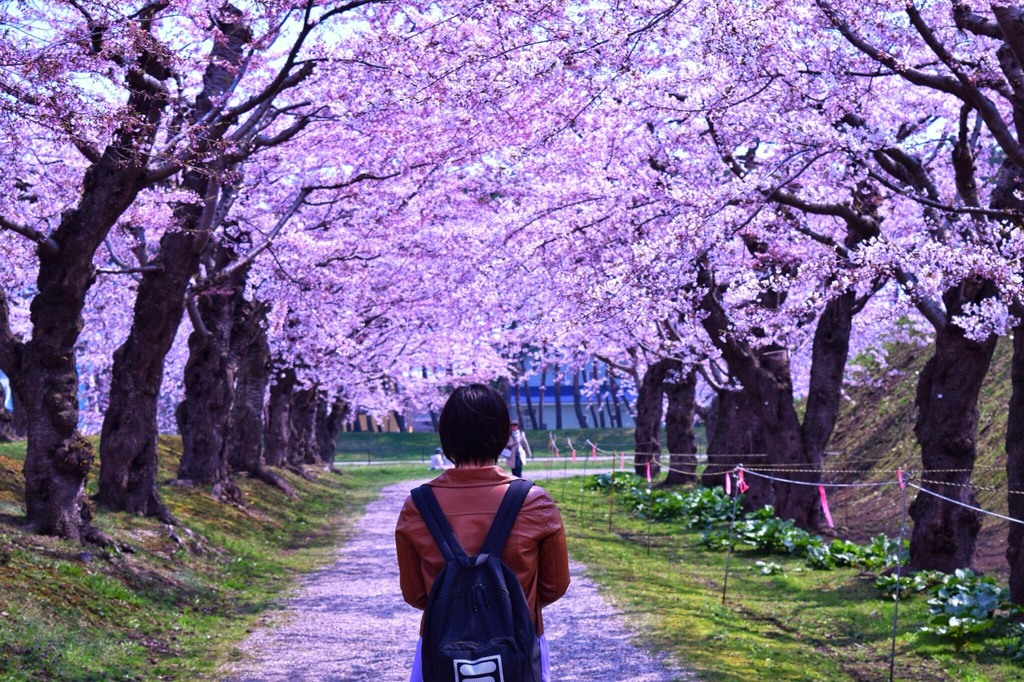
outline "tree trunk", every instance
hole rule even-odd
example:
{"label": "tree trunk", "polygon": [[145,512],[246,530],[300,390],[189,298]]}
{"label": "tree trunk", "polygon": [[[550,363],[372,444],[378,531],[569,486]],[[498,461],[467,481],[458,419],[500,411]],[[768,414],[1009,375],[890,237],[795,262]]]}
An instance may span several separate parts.
{"label": "tree trunk", "polygon": [[521,404],[521,399],[522,385],[518,380],[514,385],[513,391],[514,405],[516,416],[516,420],[523,428],[525,426]]}
{"label": "tree trunk", "polygon": [[[976,456],[977,400],[995,348],[997,338],[993,336],[980,343],[967,339],[958,327],[948,324],[936,334],[934,354],[919,376],[916,399],[918,414],[914,429],[922,454],[921,486],[926,489],[964,504],[977,506],[970,480]],[[932,569],[950,573],[959,568],[970,566],[973,560],[977,536],[981,526],[980,513],[956,504],[946,502],[930,494],[919,492],[910,506],[910,514],[914,521],[910,550],[910,566],[912,570]]]}
{"label": "tree trunk", "polygon": [[666,378],[663,389],[669,403],[665,416],[666,438],[669,455],[669,469],[665,481],[665,485],[678,485],[695,481],[697,464],[694,425],[694,409],[696,378],[694,370],[682,371],[681,363],[673,361],[672,371]]}
{"label": "tree trunk", "polygon": [[[538,429],[538,419],[534,407],[528,381],[525,386],[524,396],[526,404],[527,412],[530,422],[530,427],[533,431]],[[525,424],[520,424],[525,431],[526,426]]]}
{"label": "tree trunk", "polygon": [[538,424],[537,428],[543,430],[548,428],[545,418],[544,412],[547,371],[546,364],[541,370],[540,374],[538,392],[537,418]]}
{"label": "tree trunk", "polygon": [[271,384],[267,408],[265,443],[265,461],[269,466],[282,467],[288,463],[288,454],[291,448],[291,420],[290,416],[291,398],[296,379],[294,369],[286,368],[277,372],[276,381]]}
{"label": "tree trunk", "polygon": [[348,406],[340,397],[329,403],[324,397],[318,401],[317,409],[316,434],[319,460],[329,467],[333,466],[337,450],[337,439],[344,425]]}
{"label": "tree trunk", "polygon": [[830,302],[826,307],[816,327],[812,350],[812,360],[806,410],[802,425],[802,436],[804,447],[812,466],[820,468],[827,444],[833,432],[839,411],[845,365],[848,358],[852,321],[855,310],[856,297],[853,292],[848,292]]}
{"label": "tree trunk", "polygon": [[[157,414],[159,393],[163,377],[164,361],[177,333],[184,311],[184,296],[192,275],[198,271],[199,255],[196,251],[194,226],[185,216],[185,210],[178,207],[179,224],[187,227],[166,233],[160,243],[160,254],[154,263],[159,269],[145,273],[138,289],[132,326],[127,339],[114,353],[110,395],[101,430],[99,486],[95,501],[108,508],[170,521],[170,515],[160,499],[156,484],[157,460]],[[202,213],[201,208],[194,207],[193,213]]]}
{"label": "tree trunk", "polygon": [[561,383],[559,369],[557,363],[554,368],[553,389],[554,393],[555,415],[555,427],[557,431],[563,429],[562,410],[562,406]]}
{"label": "tree trunk", "polygon": [[[586,402],[589,413],[590,411],[591,423],[595,429],[597,428],[599,423],[599,419],[597,411],[595,408],[594,401],[589,395]],[[581,371],[581,378],[585,386],[590,381],[585,364]],[[598,377],[596,370],[593,375],[593,380],[596,381]]]}
{"label": "tree trunk", "polygon": [[580,373],[578,370],[574,373],[573,382],[573,405],[579,428],[584,429],[588,428],[588,422],[582,407],[582,399],[580,389]]}
{"label": "tree trunk", "polygon": [[291,435],[288,462],[301,468],[301,464],[317,464],[320,460],[319,449],[317,445],[316,434],[317,387],[311,387],[293,391],[291,405],[289,412],[291,424]]}
{"label": "tree trunk", "polygon": [[[170,76],[161,56],[143,49],[134,62],[128,65],[129,96],[117,118],[119,122],[101,156],[85,172],[77,206],[62,213],[59,226],[38,248],[37,292],[30,305],[32,330],[31,340],[23,344],[9,332],[5,299],[0,327],[0,369],[15,381],[16,396],[23,402],[27,420],[27,442],[24,468],[27,529],[41,534],[106,542],[106,538],[89,525],[91,514],[85,499],[85,481],[94,460],[92,445],[77,432],[79,409],[75,345],[82,327],[81,313],[87,293],[94,280],[93,256],[109,232],[147,182],[148,157],[167,100],[165,90],[152,84]],[[137,14],[140,32],[148,32],[161,6],[153,6]]]}
{"label": "tree trunk", "polygon": [[673,361],[666,359],[662,359],[648,366],[639,385],[636,406],[635,451],[634,460],[635,473],[640,476],[646,476],[649,463],[651,476],[660,473],[660,465],[656,458],[661,453],[660,431],[663,407],[663,384]]}
{"label": "tree trunk", "polygon": [[623,424],[622,413],[618,393],[618,383],[614,374],[609,368],[608,372],[609,382],[609,389],[613,406],[614,424],[619,429],[623,428]]}
{"label": "tree trunk", "polygon": [[[1006,439],[1008,504],[1008,516],[1017,519],[1024,519],[1024,326],[1019,325],[1013,331],[1013,352],[1011,370],[1012,394],[1009,402]],[[1017,604],[1024,605],[1024,524],[1010,522],[1006,556],[1010,569],[1009,587],[1012,601]]]}
{"label": "tree trunk", "polygon": [[245,302],[238,312],[232,334],[232,353],[237,367],[234,393],[229,420],[228,433],[225,443],[226,458],[231,471],[245,473],[256,479],[281,490],[289,497],[295,497],[295,490],[285,479],[265,465],[263,441],[264,433],[264,402],[268,383],[270,352],[264,325],[266,307],[257,302]]}
{"label": "tree trunk", "polygon": [[[763,450],[759,454],[768,455],[749,465],[753,469],[761,462],[771,465],[775,474],[784,469],[785,477],[797,481],[814,481],[820,476],[820,466],[816,469],[808,459],[803,446],[801,424],[794,405],[788,350],[773,344],[755,348],[728,335],[730,324],[726,313],[719,300],[709,272],[702,268],[698,279],[709,289],[701,303],[708,315],[701,321],[709,336],[720,350],[731,374],[739,380],[749,397],[749,406],[754,409]],[[772,498],[778,517],[793,520],[798,527],[815,531],[822,522],[820,500],[814,487],[795,483],[774,485],[772,481],[752,474],[745,482],[751,487],[747,492],[747,504],[755,505]]]}
{"label": "tree trunk", "polygon": [[[176,416],[183,443],[183,450],[177,476],[180,480],[211,487],[215,497],[242,504],[241,492],[230,478],[226,448],[227,436],[235,388],[236,361],[231,351],[232,334],[239,308],[244,305],[242,294],[246,274],[243,269],[215,289],[197,295],[197,305],[204,329],[196,329],[189,337],[189,355],[184,374],[185,397],[176,410]],[[222,245],[215,245],[216,261],[221,266],[234,255]]]}
{"label": "tree trunk", "polygon": [[[182,176],[182,189],[195,193],[199,201],[178,204],[174,210],[177,229],[169,231],[161,238],[159,255],[154,263],[155,269],[145,272],[139,286],[131,330],[125,343],[115,351],[110,396],[101,431],[101,462],[97,502],[109,508],[172,521],[172,517],[160,500],[156,485],[157,402],[163,375],[164,360],[174,340],[183,315],[185,295],[192,278],[198,272],[201,253],[213,226],[204,222],[204,206],[212,180],[211,163],[189,168]],[[202,119],[232,83],[236,67],[241,63],[244,47],[251,39],[251,33],[242,21],[229,22],[221,20],[217,22],[220,38],[215,42],[191,116],[193,122]],[[207,129],[200,132],[196,145],[199,152],[208,147],[210,140],[224,131]]]}
{"label": "tree trunk", "polygon": [[[764,448],[760,436],[760,425],[755,407],[751,405],[751,397],[744,391],[719,390],[712,400],[706,422],[707,444],[707,463],[701,477],[701,484],[707,487],[724,485],[726,472],[731,472],[738,464],[749,464],[751,460],[749,455],[763,452]],[[756,486],[744,496],[751,509],[762,507],[773,502],[772,490],[766,486]]]}

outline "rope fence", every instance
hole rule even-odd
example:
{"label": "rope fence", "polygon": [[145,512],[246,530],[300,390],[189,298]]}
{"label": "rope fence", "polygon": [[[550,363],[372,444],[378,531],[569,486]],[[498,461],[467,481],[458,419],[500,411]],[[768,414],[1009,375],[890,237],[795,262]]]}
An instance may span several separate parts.
{"label": "rope fence", "polygon": [[[941,494],[932,488],[961,487],[1011,494],[1023,494],[1023,490],[1011,490],[965,483],[940,481],[924,477],[945,474],[968,474],[980,469],[999,469],[999,467],[977,467],[973,469],[930,469],[918,472],[898,467],[895,472],[885,472],[885,480],[858,482],[826,480],[835,475],[865,475],[864,471],[841,468],[815,468],[804,465],[769,464],[747,464],[744,460],[766,458],[766,454],[737,454],[733,455],[711,455],[716,458],[736,457],[737,464],[717,462],[721,469],[712,474],[713,479],[721,475],[726,494],[733,497],[733,512],[730,523],[722,590],[722,604],[726,602],[739,499],[739,495],[748,489],[747,476],[780,484],[815,487],[819,490],[822,512],[829,526],[833,526],[826,493],[826,489],[849,488],[898,489],[900,497],[899,533],[894,573],[898,584],[893,596],[894,604],[889,657],[889,681],[894,679],[900,595],[899,581],[904,571],[903,543],[907,533],[907,501],[909,489],[1005,522],[1024,524],[1024,519],[1003,514]],[[586,476],[586,460],[612,459],[612,472],[627,470],[626,457],[634,459],[629,466],[646,466],[647,485],[654,483],[650,467],[654,464],[662,471],[696,477],[703,467],[706,476],[707,455],[699,459],[694,453],[668,454],[668,458],[676,458],[675,466],[664,463],[665,453],[640,453],[614,450],[608,451],[587,439],[586,444],[590,451],[584,462],[582,475]],[[609,488],[608,532],[612,532],[612,519],[615,507],[616,494],[614,485]],[[651,515],[648,515],[647,554],[651,548]],[[576,448],[569,442],[571,457],[563,458],[567,462],[579,457]],[[794,474],[809,474],[815,480],[803,480],[787,477]],[[548,446],[554,446],[555,458],[549,458],[549,465],[559,458],[557,446],[552,439]],[[680,468],[678,459],[692,458]],[[583,500],[581,496],[579,516],[583,516]],[[637,455],[649,458],[644,461],[635,461]],[[564,500],[566,479],[563,478],[562,491]]]}

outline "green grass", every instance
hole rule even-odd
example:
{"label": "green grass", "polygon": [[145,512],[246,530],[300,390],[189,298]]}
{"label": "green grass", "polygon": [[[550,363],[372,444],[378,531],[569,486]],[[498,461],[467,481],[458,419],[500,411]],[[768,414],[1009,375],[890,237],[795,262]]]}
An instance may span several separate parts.
{"label": "green grass", "polygon": [[[738,549],[732,556],[726,581],[726,554],[698,548],[699,533],[676,523],[651,523],[630,516],[603,493],[583,489],[582,477],[547,484],[559,503],[566,524],[570,554],[587,567],[603,593],[630,619],[639,636],[638,643],[668,654],[707,681],[776,680],[888,680],[894,604],[871,586],[874,576],[851,569],[812,571],[800,560],[762,554],[750,549]],[[901,601],[896,643],[895,680],[1017,680],[1024,677],[1024,664],[1011,662],[1003,649],[1015,643],[1006,638],[992,637],[970,643],[961,653],[954,652],[952,644],[917,631],[926,621],[927,605],[921,596]],[[783,566],[782,574],[765,576],[756,564],[757,560],[773,561]],[[609,531],[609,511],[614,509]]]}
{"label": "green grass", "polygon": [[[320,471],[312,481],[284,473],[300,496],[289,500],[281,492],[248,479],[239,480],[247,501],[246,509],[222,503],[200,490],[163,485],[162,498],[184,526],[173,530],[150,519],[99,511],[94,524],[118,542],[116,548],[104,549],[23,533],[20,472],[25,443],[0,445],[0,619],[0,680],[181,680],[214,679],[216,669],[227,660],[233,643],[241,639],[260,617],[278,608],[281,596],[293,587],[296,576],[333,561],[336,547],[350,531],[354,520],[386,481],[423,476],[420,467],[354,467],[340,475]],[[170,480],[175,469],[180,441],[162,437],[160,444],[161,480]]]}
{"label": "green grass", "polygon": [[[245,509],[219,503],[197,489],[162,485],[163,500],[184,524],[173,541],[164,525],[126,514],[97,513],[95,525],[135,552],[105,551],[27,534],[18,527],[24,519],[19,485],[25,443],[0,444],[0,680],[212,680],[246,633],[279,608],[300,573],[331,562],[359,514],[385,484],[427,476],[425,462],[411,461],[368,466],[344,465],[342,474],[319,473],[312,482],[284,473],[300,494],[296,501],[250,479],[240,479],[249,506]],[[584,491],[582,476],[544,482],[563,510],[571,556],[587,565],[604,595],[629,616],[639,634],[636,643],[670,655],[705,680],[887,680],[893,605],[869,585],[873,577],[848,569],[812,572],[802,562],[742,549],[732,555],[724,604],[726,554],[699,549],[697,532],[676,523],[646,524],[598,492]],[[919,633],[928,606],[917,596],[900,604],[895,677],[900,680],[1011,680],[1024,678],[1024,669],[999,650],[1013,643],[992,638],[973,641],[958,653],[945,641]],[[434,434],[344,434],[402,447]],[[161,481],[173,478],[178,440],[161,439]],[[580,452],[577,462],[540,460],[525,466],[579,471],[596,466]],[[771,560],[782,565],[782,573],[764,577],[754,562]],[[845,509],[834,504],[834,514],[840,519]],[[616,438],[629,443],[632,433]]]}

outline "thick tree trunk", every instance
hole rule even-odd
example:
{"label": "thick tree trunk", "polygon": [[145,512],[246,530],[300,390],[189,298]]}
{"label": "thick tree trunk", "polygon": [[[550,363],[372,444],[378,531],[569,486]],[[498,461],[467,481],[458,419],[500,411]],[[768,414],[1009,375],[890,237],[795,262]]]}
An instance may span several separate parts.
{"label": "thick tree trunk", "polygon": [[662,386],[668,402],[665,416],[666,440],[669,453],[669,469],[665,481],[665,485],[678,485],[695,481],[697,464],[694,425],[694,408],[696,381],[694,370],[682,371],[681,363],[674,360],[672,370]]}
{"label": "thick tree trunk", "polygon": [[[226,446],[227,460],[231,470],[253,474],[263,466],[263,425],[264,403],[268,381],[270,353],[266,333],[257,321],[236,320],[232,345],[237,364],[234,393],[231,408]],[[243,307],[243,314],[259,312],[250,302]]]}
{"label": "thick tree trunk", "polygon": [[[701,476],[701,484],[708,487],[725,485],[725,473],[732,471],[738,464],[750,465],[757,462],[749,455],[760,455],[765,452],[758,410],[749,394],[745,390],[734,391],[722,390],[713,398],[706,424],[708,441],[707,452],[707,464]],[[759,479],[754,478],[747,482],[750,488],[744,495],[744,508],[751,510],[774,504],[774,489]]]}
{"label": "thick tree trunk", "polygon": [[[174,210],[177,228],[162,236],[155,269],[145,272],[138,289],[131,330],[125,343],[115,351],[109,404],[105,414],[101,434],[101,462],[97,502],[112,509],[173,520],[157,493],[156,478],[157,403],[163,375],[164,360],[174,340],[183,315],[186,292],[193,276],[198,273],[201,254],[213,225],[204,223],[204,205],[211,179],[210,167],[194,167],[184,173],[181,187],[200,196],[200,201],[179,204]],[[232,83],[235,68],[241,63],[244,46],[252,39],[249,30],[242,22],[217,21],[221,38],[215,43],[191,117],[193,122],[201,119]],[[211,139],[224,131],[208,129],[199,133],[197,152],[205,149]],[[241,18],[226,12],[222,17]]]}
{"label": "thick tree trunk", "polygon": [[275,382],[271,384],[267,408],[265,447],[265,459],[268,466],[283,467],[288,463],[288,454],[291,448],[291,419],[290,415],[291,397],[296,380],[294,370],[290,368],[278,370]]}
{"label": "thick tree trunk", "polygon": [[[197,296],[197,307],[205,329],[196,329],[189,337],[189,355],[184,374],[185,397],[177,408],[176,416],[183,443],[183,450],[177,476],[180,480],[211,487],[215,497],[242,504],[241,492],[231,479],[227,460],[226,443],[235,387],[236,362],[231,352],[232,333],[239,307],[243,305],[242,294],[245,278],[244,270],[237,273],[215,290],[206,291]],[[221,246],[217,246],[217,262],[221,266],[233,256]]]}
{"label": "thick tree trunk", "polygon": [[256,479],[281,490],[290,497],[295,497],[295,491],[285,479],[265,465],[263,447],[264,421],[264,400],[267,390],[270,354],[269,346],[263,324],[266,308],[256,302],[246,302],[239,311],[240,318],[235,321],[232,344],[237,366],[234,396],[232,401],[227,438],[225,442],[226,456],[231,472],[243,472]]}
{"label": "thick tree trunk", "polygon": [[806,410],[802,425],[802,436],[805,450],[812,467],[820,468],[826,447],[834,429],[840,406],[843,376],[848,355],[856,297],[852,291],[830,301],[817,324],[812,349],[812,360]]}
{"label": "thick tree trunk", "polygon": [[[776,467],[774,472],[790,480],[811,482],[820,480],[820,462],[815,466],[807,457],[803,447],[800,421],[795,409],[792,385],[790,380],[788,350],[771,346],[758,356],[759,371],[756,376],[757,386],[753,392],[761,409],[761,423],[768,463]],[[774,484],[776,514],[781,518],[793,520],[798,527],[816,531],[823,523],[819,492],[812,486],[795,483]]]}
{"label": "thick tree trunk", "polygon": [[[163,373],[163,361],[180,319],[172,321],[159,320],[159,307],[155,306],[144,312],[137,306],[133,332],[126,343],[115,351],[110,395],[101,430],[99,485],[96,502],[102,506],[135,514],[160,518],[164,523],[175,523],[173,517],[162,502],[157,490],[157,401]],[[160,348],[161,341],[157,338],[165,325],[173,328],[165,348]],[[146,300],[140,293],[139,303]],[[154,316],[147,325],[150,312]]]}
{"label": "thick tree trunk", "polygon": [[660,472],[660,465],[657,458],[661,451],[660,430],[663,405],[663,383],[671,367],[672,360],[662,359],[648,366],[638,387],[636,407],[635,450],[634,460],[635,474],[646,477],[649,463],[651,476]]}
{"label": "thick tree trunk", "polygon": [[[803,446],[801,424],[795,409],[787,349],[772,345],[754,349],[747,344],[728,336],[729,320],[719,300],[709,273],[702,269],[699,278],[709,289],[702,302],[702,307],[708,313],[702,323],[710,338],[714,340],[729,368],[730,373],[741,382],[759,426],[761,452],[767,456],[749,465],[754,470],[762,462],[771,466],[771,472],[794,481],[814,481],[820,476],[820,466],[817,470],[808,459]],[[772,498],[778,517],[791,520],[802,529],[816,530],[822,523],[821,509],[817,491],[812,486],[784,483],[774,485],[771,480],[753,474],[745,480],[750,487],[747,493],[747,504],[755,505]]]}
{"label": "thick tree trunk", "polygon": [[[948,324],[936,334],[934,354],[919,376],[916,399],[918,414],[914,430],[921,448],[923,469],[920,483],[925,489],[967,505],[977,506],[970,480],[976,456],[977,400],[996,345],[994,336],[980,343],[967,339],[958,327]],[[977,512],[920,491],[910,506],[910,514],[914,521],[910,550],[910,567],[914,570],[930,569],[948,572],[971,565],[981,521]]]}
{"label": "thick tree trunk", "polygon": [[[28,440],[24,466],[27,525],[31,531],[68,538],[106,540],[88,524],[91,517],[85,498],[85,481],[94,460],[93,446],[78,433],[78,381],[75,346],[82,324],[81,313],[86,295],[94,279],[93,255],[120,216],[130,206],[146,182],[147,155],[167,98],[143,81],[139,65],[132,65],[132,87],[120,125],[102,156],[86,171],[77,207],[64,212],[59,226],[38,250],[39,264],[36,295],[31,304],[32,338],[25,344],[15,343],[6,332],[0,340],[0,357],[17,356],[19,367],[2,367],[9,376],[16,376],[17,394],[24,402]],[[164,79],[168,75],[154,55],[146,55],[148,69],[152,78]],[[148,26],[152,13],[139,20]]]}
{"label": "thick tree trunk", "polygon": [[[1013,518],[1024,520],[1024,327],[1018,325],[1013,334],[1013,352],[1011,370],[1012,394],[1009,402],[1006,439],[1008,506],[1008,515]],[[1024,524],[1010,522],[1006,556],[1010,569],[1010,577],[1009,584],[1012,601],[1017,604],[1024,605]]]}
{"label": "thick tree trunk", "polygon": [[[184,311],[184,296],[192,275],[198,271],[199,257],[192,230],[168,232],[160,241],[160,254],[154,264],[160,269],[145,273],[139,286],[129,338],[114,353],[110,396],[101,431],[99,486],[96,501],[105,507],[146,516],[155,516],[170,522],[171,516],[160,499],[156,484],[157,460],[157,414],[159,393],[163,377],[164,361],[177,333]],[[178,221],[183,224],[190,222],[182,218]]]}

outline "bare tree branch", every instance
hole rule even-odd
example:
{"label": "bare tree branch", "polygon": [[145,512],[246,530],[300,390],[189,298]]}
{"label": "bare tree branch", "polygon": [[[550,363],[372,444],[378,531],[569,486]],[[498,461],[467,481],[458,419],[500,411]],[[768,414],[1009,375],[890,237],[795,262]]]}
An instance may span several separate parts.
{"label": "bare tree branch", "polygon": [[60,252],[60,245],[53,239],[36,229],[9,220],[0,215],[0,229],[5,229],[14,232],[35,242],[41,248],[52,254],[56,254]]}

